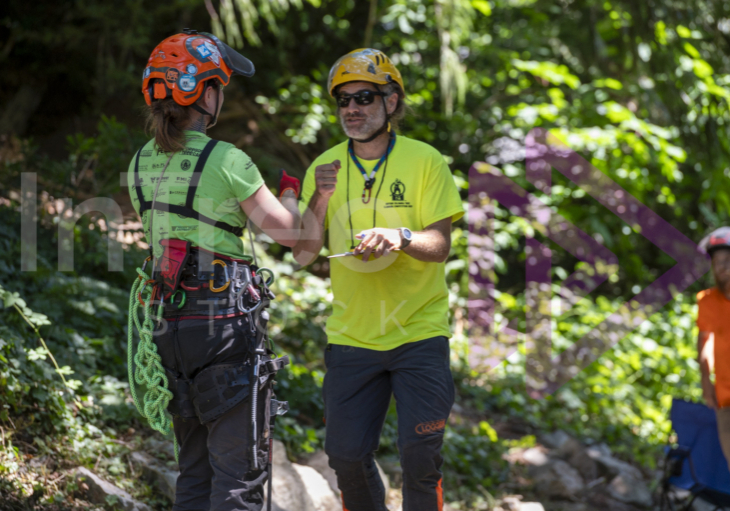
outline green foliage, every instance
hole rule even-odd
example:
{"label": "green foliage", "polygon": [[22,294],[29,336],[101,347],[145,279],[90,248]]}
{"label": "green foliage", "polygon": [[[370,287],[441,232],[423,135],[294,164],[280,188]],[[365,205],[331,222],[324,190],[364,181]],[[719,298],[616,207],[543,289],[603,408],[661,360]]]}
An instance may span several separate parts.
{"label": "green foliage", "polygon": [[[413,114],[402,123],[404,134],[432,144],[443,153],[465,198],[467,170],[475,160],[487,160],[531,192],[534,188],[524,177],[524,138],[534,126],[546,128],[692,240],[730,220],[730,136],[730,70],[727,5],[716,1],[644,2],[556,2],[549,0],[389,0],[384,2],[251,0],[213,3],[212,27],[256,63],[256,77],[232,80],[214,137],[231,141],[252,155],[271,186],[280,165],[301,177],[315,156],[343,138],[325,84],[330,65],[346,51],[365,46],[383,49],[401,69]],[[125,468],[124,433],[140,419],[128,402],[124,359],[127,289],[140,254],[129,248],[124,273],[106,271],[107,234],[94,223],[74,227],[77,272],[57,273],[55,220],[60,212],[40,209],[38,272],[19,272],[19,218],[13,203],[0,211],[0,281],[5,308],[0,312],[0,424],[5,432],[0,460],[3,477],[20,477],[28,453],[49,453],[103,469],[123,485],[134,475]],[[459,501],[462,509],[484,509],[505,489],[510,475],[503,455],[546,429],[565,429],[587,442],[607,442],[619,455],[652,468],[669,434],[668,412],[672,396],[699,399],[691,294],[678,297],[548,399],[537,401],[525,396],[524,347],[486,375],[467,368],[466,303],[469,281],[466,225],[455,225],[447,270],[453,327],[454,371],[462,413],[455,413],[446,434],[445,459],[447,500]],[[2,198],[16,197],[20,172],[37,172],[42,196],[81,199],[94,194],[125,196],[117,178],[143,140],[139,78],[150,51],[160,40],[188,25],[206,31],[208,8],[202,0],[180,0],[170,4],[85,2],[72,8],[48,3],[32,14],[15,6],[3,22],[10,35],[2,53],[1,104],[12,104],[29,84],[40,99],[36,115],[27,122],[27,139],[0,168]],[[276,344],[296,362],[279,377],[278,394],[293,406],[276,431],[294,457],[322,447],[323,328],[331,299],[328,282],[295,267],[287,249],[263,244],[271,256],[263,262],[277,272],[271,329]],[[672,266],[674,261],[556,172],[550,195],[537,194],[555,211],[606,245],[619,258],[619,270],[610,280],[552,323],[556,353],[568,347],[628,298]],[[495,240],[499,319],[515,319],[524,332],[524,235],[541,237],[536,225],[497,207]],[[379,456],[397,457],[395,410],[390,407]],[[576,270],[576,261],[551,244],[556,282]],[[48,491],[43,497],[48,504],[58,497]]]}

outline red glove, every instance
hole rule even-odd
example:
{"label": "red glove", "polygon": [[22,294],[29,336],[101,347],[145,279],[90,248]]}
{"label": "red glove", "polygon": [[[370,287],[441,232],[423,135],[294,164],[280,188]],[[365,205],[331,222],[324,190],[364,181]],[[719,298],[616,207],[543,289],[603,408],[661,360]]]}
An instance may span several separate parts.
{"label": "red glove", "polygon": [[301,185],[300,180],[294,177],[288,175],[284,169],[281,169],[280,172],[279,197],[283,196],[283,195],[286,190],[293,190],[297,199],[299,196]]}

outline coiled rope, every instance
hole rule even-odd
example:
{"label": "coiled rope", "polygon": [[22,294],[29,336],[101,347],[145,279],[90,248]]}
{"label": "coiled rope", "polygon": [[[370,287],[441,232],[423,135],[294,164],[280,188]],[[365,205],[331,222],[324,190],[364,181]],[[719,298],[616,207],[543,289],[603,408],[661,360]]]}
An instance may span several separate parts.
{"label": "coiled rope", "polygon": [[[163,303],[159,304],[156,317],[151,313],[154,284],[142,268],[137,268],[138,277],[132,286],[129,303],[128,338],[128,367],[130,391],[138,412],[149,422],[151,428],[167,436],[171,433],[172,420],[166,413],[167,407],[174,394],[167,388],[168,381],[161,363],[161,358],[153,341],[154,319],[161,318]],[[135,354],[134,343],[134,333],[135,327],[141,338]],[[146,386],[146,389],[140,400],[134,384]],[[176,439],[173,434],[175,445],[175,456],[177,460],[179,450]],[[143,307],[143,320],[140,322],[139,307]]]}

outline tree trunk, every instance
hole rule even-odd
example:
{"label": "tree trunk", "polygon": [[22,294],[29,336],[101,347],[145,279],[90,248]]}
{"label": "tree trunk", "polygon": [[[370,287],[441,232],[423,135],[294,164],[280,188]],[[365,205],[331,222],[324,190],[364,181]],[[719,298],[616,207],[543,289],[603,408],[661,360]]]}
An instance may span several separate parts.
{"label": "tree trunk", "polygon": [[19,136],[23,136],[29,120],[39,105],[46,87],[35,85],[24,84],[19,89],[5,106],[0,118],[0,134],[8,134],[12,133]]}

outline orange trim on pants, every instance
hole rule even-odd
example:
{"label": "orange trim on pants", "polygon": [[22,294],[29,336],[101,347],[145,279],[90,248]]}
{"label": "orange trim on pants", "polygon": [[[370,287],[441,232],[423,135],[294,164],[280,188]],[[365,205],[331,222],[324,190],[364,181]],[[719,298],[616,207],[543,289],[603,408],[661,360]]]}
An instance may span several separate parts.
{"label": "orange trim on pants", "polygon": [[343,511],[348,511],[344,503],[344,497],[342,493],[341,494],[342,505]]}
{"label": "orange trim on pants", "polygon": [[438,511],[443,511],[443,498],[442,479],[439,479],[436,489],[437,495],[437,507]]}

